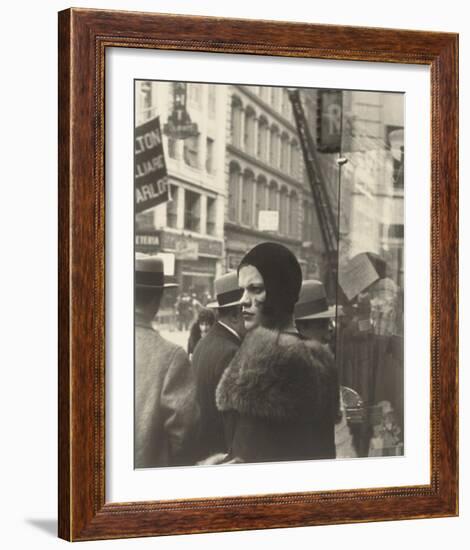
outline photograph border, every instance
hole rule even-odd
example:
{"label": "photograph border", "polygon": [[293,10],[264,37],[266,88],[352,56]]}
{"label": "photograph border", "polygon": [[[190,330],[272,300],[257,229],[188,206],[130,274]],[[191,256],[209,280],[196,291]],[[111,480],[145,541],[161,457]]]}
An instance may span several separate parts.
{"label": "photograph border", "polygon": [[[83,9],[69,9],[59,13],[59,385],[59,537],[72,541],[359,522],[452,516],[458,513],[458,34],[312,24]],[[209,52],[429,65],[431,82],[431,328],[431,375],[430,484],[413,486],[160,501],[118,503],[105,501],[105,174],[104,169],[105,49],[117,47]]]}

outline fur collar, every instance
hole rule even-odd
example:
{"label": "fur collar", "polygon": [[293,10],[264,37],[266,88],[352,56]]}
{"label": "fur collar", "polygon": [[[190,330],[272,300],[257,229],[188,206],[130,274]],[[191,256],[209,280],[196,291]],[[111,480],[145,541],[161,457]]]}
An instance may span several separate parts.
{"label": "fur collar", "polygon": [[325,400],[332,396],[325,386],[326,380],[331,378],[331,373],[334,369],[332,357],[328,350],[321,345],[310,341],[302,340],[299,336],[258,327],[247,334],[241,346],[225,371],[216,390],[216,400],[218,409],[222,411],[235,410],[242,414],[278,420],[298,419],[304,417],[308,418],[321,411],[325,404]]}

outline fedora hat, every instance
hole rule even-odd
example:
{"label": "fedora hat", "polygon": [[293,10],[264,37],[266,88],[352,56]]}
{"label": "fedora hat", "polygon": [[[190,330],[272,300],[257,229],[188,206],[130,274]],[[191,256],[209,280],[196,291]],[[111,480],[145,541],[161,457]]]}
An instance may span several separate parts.
{"label": "fedora hat", "polygon": [[163,260],[157,256],[140,253],[136,253],[135,258],[135,286],[143,288],[168,288],[177,287],[178,285],[174,283],[165,283]]}
{"label": "fedora hat", "polygon": [[[322,282],[317,280],[304,280],[301,288],[299,298],[295,306],[294,313],[295,320],[304,320],[328,318],[336,317],[336,306],[329,306],[324,286]],[[338,308],[338,315],[343,315],[341,305]]]}
{"label": "fedora hat", "polygon": [[238,287],[238,277],[236,272],[230,272],[215,280],[215,290],[217,301],[215,301],[210,303],[205,307],[214,309],[215,308],[219,309],[234,306],[239,304],[243,293],[243,290]]}

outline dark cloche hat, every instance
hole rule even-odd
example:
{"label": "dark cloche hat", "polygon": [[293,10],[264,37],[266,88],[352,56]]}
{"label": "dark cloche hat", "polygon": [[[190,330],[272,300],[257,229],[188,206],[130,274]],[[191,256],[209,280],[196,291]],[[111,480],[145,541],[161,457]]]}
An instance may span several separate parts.
{"label": "dark cloche hat", "polygon": [[286,246],[273,242],[264,242],[257,245],[246,254],[240,263],[239,270],[244,266],[251,265],[257,268],[263,278],[264,284],[266,291],[266,303],[275,307],[275,309],[286,313],[293,313],[294,306],[298,299],[302,281],[302,273],[300,265],[294,254]]}

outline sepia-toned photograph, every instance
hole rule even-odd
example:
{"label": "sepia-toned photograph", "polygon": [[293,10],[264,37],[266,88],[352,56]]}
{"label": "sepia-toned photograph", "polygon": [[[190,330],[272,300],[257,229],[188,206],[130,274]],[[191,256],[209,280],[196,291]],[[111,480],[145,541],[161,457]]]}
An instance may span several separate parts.
{"label": "sepia-toned photograph", "polygon": [[134,469],[146,468],[404,456],[404,94],[395,92],[142,80],[135,80],[134,171],[135,260],[134,281]]}

